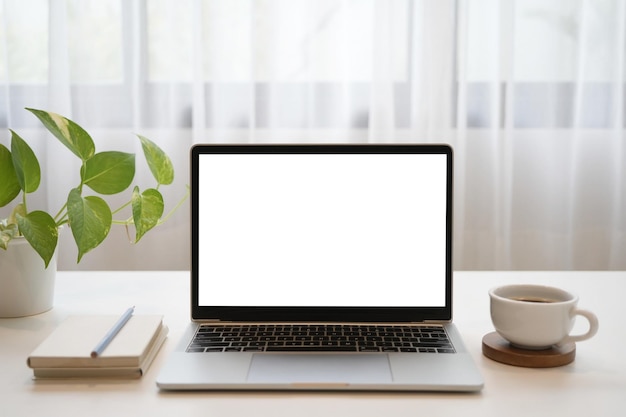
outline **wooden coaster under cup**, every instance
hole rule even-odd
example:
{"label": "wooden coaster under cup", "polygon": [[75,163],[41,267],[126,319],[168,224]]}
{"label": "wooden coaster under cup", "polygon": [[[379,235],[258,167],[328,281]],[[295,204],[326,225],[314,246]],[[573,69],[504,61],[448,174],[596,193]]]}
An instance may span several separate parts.
{"label": "wooden coaster under cup", "polygon": [[541,368],[557,367],[569,364],[575,359],[576,349],[575,343],[570,343],[563,346],[554,346],[550,349],[538,350],[537,351],[517,348],[513,346],[496,332],[492,332],[485,335],[482,340],[482,351],[485,356],[495,361],[506,364],[520,367]]}

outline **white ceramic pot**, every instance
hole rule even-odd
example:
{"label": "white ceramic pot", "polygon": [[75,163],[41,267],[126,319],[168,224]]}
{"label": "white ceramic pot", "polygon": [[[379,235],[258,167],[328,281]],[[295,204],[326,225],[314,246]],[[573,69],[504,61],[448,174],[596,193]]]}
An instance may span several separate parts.
{"label": "white ceramic pot", "polygon": [[53,305],[55,279],[57,266],[56,260],[57,256],[56,251],[46,270],[43,261],[36,252],[22,236],[14,239],[9,243],[7,250],[0,249],[0,318],[29,316],[45,312],[51,309]]}

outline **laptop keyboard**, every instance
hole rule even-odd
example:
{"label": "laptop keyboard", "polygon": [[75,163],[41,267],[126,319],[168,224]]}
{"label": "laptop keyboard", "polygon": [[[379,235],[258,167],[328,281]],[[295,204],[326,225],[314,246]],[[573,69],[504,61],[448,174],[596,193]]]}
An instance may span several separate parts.
{"label": "laptop keyboard", "polygon": [[217,325],[200,325],[186,352],[231,352],[235,351],[256,352],[313,352],[317,351],[340,352],[415,352],[438,353],[454,353],[455,351],[444,329],[439,326],[386,326],[356,325],[239,325],[235,326]]}

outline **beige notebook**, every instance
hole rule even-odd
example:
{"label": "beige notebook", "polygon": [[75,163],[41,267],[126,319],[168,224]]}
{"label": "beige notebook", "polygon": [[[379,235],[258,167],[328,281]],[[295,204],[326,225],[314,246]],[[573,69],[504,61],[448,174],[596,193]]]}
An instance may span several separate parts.
{"label": "beige notebook", "polygon": [[87,315],[85,316],[70,316],[64,321],[32,352],[27,361],[29,367],[35,369],[35,376],[42,377],[97,376],[140,376],[151,363],[166,337],[168,329],[164,324],[160,315],[133,315],[102,353],[96,359],[90,356],[92,350],[120,317],[113,315]]}

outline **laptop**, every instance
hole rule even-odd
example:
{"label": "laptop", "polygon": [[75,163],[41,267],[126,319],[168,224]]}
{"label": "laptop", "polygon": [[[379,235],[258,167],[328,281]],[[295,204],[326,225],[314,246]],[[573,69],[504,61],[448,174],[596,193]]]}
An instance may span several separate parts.
{"label": "laptop", "polygon": [[238,145],[195,145],[191,151],[191,322],[182,340],[166,361],[156,380],[161,390],[307,390],[480,391],[484,382],[452,321],[452,205],[453,151],[448,145],[416,144],[242,144]]}

